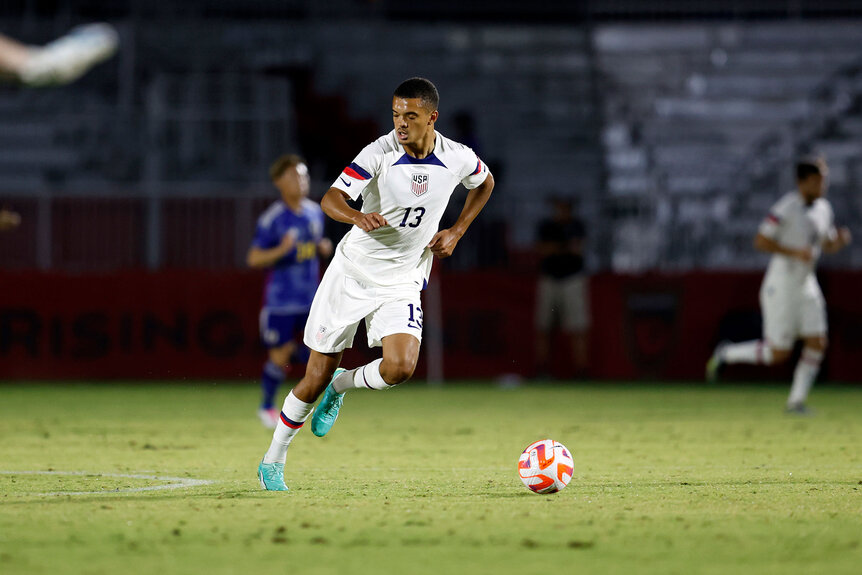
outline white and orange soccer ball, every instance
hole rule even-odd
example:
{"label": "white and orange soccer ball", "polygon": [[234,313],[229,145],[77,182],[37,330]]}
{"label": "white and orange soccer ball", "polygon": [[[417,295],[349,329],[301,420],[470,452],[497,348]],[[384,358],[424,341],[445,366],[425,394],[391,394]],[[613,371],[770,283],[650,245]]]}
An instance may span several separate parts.
{"label": "white and orange soccer ball", "polygon": [[524,450],[519,458],[518,467],[519,476],[526,487],[536,493],[545,494],[558,492],[568,485],[573,475],[574,465],[573,459],[568,449],[559,442],[549,439],[543,439],[533,443]]}

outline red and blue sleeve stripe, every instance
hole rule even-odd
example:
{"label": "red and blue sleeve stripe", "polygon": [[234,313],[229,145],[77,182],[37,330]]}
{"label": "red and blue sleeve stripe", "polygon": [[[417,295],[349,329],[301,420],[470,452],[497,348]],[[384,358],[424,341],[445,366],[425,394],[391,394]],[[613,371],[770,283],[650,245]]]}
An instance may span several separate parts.
{"label": "red and blue sleeve stripe", "polygon": [[768,213],[765,219],[765,220],[771,223],[777,224],[781,223],[779,217],[772,213]]}
{"label": "red and blue sleeve stripe", "polygon": [[482,169],[482,165],[481,160],[477,160],[477,165],[475,171],[470,175],[472,176],[476,175],[480,173]]}
{"label": "red and blue sleeve stripe", "polygon": [[371,178],[371,174],[355,163],[351,163],[349,166],[344,169],[344,173],[348,176],[360,180],[367,180]]}

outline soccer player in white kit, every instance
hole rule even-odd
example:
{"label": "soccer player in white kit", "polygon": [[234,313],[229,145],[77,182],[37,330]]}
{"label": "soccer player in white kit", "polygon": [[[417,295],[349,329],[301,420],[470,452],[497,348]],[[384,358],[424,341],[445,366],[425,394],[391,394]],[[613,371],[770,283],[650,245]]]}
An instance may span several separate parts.
{"label": "soccer player in white kit", "polygon": [[786,362],[797,339],[803,339],[803,350],[794,372],[793,381],[786,408],[789,413],[809,413],[805,403],[822,361],[827,344],[827,320],[825,302],[814,271],[820,253],[835,253],[850,243],[851,235],[847,228],[836,229],[831,203],[824,197],[827,185],[827,167],[823,159],[800,161],[796,166],[797,190],[786,193],[772,208],[760,226],[754,241],[756,249],[772,254],[760,291],[760,302],[763,319],[763,339],[731,344],[720,344],[707,364],[707,378],[714,381],[721,365],[739,363],[770,365]]}
{"label": "soccer player in white kit", "polygon": [[[382,391],[411,378],[419,356],[423,316],[420,292],[427,284],[434,256],[448,257],[491,195],[495,182],[487,167],[470,148],[448,139],[435,130],[439,97],[435,85],[423,78],[410,78],[397,87],[392,100],[394,130],[364,148],[336,180],[320,202],[323,210],[330,218],[354,225],[340,243],[315,295],[305,328],[304,342],[311,350],[305,375],[287,396],[270,446],[258,468],[258,476],[263,489],[286,491],[283,474],[288,446],[310,414],[320,394],[324,394],[312,418],[312,433],[323,437],[334,424],[346,391],[355,387]],[[358,324],[365,319],[369,346],[382,346],[382,358],[348,371],[339,367],[344,348],[351,347]],[[452,227],[438,231],[438,225],[454,189],[461,183],[469,190],[462,212]],[[361,212],[350,207],[346,200],[360,197],[364,198]]]}

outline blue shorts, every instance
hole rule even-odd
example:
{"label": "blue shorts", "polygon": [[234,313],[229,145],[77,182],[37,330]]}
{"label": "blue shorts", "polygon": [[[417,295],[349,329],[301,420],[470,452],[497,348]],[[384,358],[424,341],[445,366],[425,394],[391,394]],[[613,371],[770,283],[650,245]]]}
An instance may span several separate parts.
{"label": "blue shorts", "polygon": [[280,347],[291,341],[295,341],[298,345],[297,354],[301,359],[307,359],[308,351],[302,343],[302,335],[308,316],[308,312],[296,313],[287,313],[267,308],[263,308],[260,313],[260,333],[261,339],[267,348],[273,348]]}

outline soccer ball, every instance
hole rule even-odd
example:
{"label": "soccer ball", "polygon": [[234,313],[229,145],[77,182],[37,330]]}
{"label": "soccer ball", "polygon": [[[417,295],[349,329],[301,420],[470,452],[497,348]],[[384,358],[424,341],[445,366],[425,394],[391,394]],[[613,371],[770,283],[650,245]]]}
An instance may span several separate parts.
{"label": "soccer ball", "polygon": [[525,486],[534,492],[542,494],[553,493],[560,491],[569,483],[573,475],[574,465],[573,459],[568,449],[559,442],[549,439],[543,439],[530,444],[522,453],[519,459],[518,466],[519,475]]}

